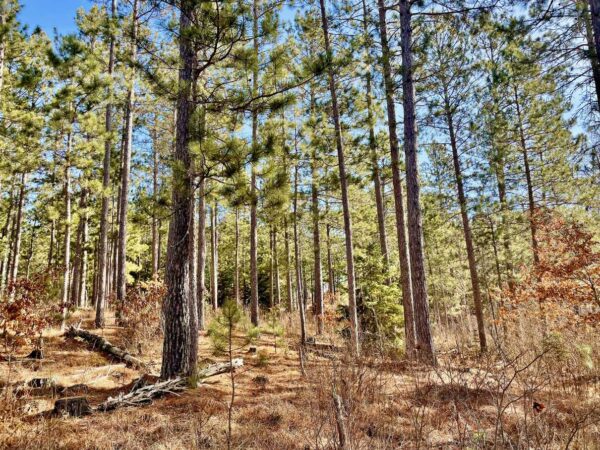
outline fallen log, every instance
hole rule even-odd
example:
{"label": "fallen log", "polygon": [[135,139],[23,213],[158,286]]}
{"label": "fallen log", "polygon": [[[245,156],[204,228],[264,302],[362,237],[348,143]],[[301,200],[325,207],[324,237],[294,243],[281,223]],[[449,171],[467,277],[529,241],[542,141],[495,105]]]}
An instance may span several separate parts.
{"label": "fallen log", "polygon": [[[106,401],[94,408],[95,411],[102,412],[113,410],[120,407],[131,406],[139,406],[151,403],[153,399],[169,394],[174,394],[186,390],[190,385],[190,380],[186,378],[177,378],[169,380],[163,381],[153,384],[145,385],[133,390],[127,394],[122,393],[116,398],[109,397]],[[228,372],[232,369],[243,366],[243,358],[232,359],[232,363],[230,366],[229,362],[211,365],[204,369],[200,370],[197,376],[197,384],[201,384],[205,378]]]}
{"label": "fallen log", "polygon": [[104,338],[85,330],[71,326],[64,335],[70,338],[81,338],[93,346],[94,348],[109,354],[121,361],[125,362],[126,365],[137,369],[146,370],[148,369],[147,364],[131,355],[130,353],[112,344]]}

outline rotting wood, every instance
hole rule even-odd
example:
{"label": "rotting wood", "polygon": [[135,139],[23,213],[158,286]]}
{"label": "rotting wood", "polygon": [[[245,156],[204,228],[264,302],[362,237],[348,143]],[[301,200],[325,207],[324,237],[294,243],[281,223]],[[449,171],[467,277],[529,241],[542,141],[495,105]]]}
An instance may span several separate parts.
{"label": "rotting wood", "polygon": [[[190,385],[190,380],[187,378],[176,378],[140,387],[131,391],[127,394],[121,394],[117,397],[113,398],[108,398],[106,401],[94,408],[94,411],[103,412],[113,410],[120,407],[131,406],[139,406],[151,403],[153,399],[169,394],[176,394],[187,389]],[[203,379],[220,374],[228,372],[232,369],[243,366],[243,358],[232,359],[231,367],[229,363],[230,362],[215,364],[199,371],[197,375],[196,384],[201,384]]]}
{"label": "rotting wood", "polygon": [[134,357],[128,352],[112,344],[104,338],[85,330],[71,326],[65,334],[66,337],[73,338],[77,337],[81,338],[93,346],[94,349],[98,349],[113,356],[119,360],[125,362],[126,365],[141,370],[148,370],[148,365],[139,359]]}

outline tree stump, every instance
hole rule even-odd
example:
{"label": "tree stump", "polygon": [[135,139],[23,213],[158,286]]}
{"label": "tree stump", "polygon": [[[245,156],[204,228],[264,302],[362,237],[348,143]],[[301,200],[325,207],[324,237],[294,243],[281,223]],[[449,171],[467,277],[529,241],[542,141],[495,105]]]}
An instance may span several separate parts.
{"label": "tree stump", "polygon": [[67,415],[75,417],[79,417],[91,414],[92,410],[86,397],[71,397],[67,398],[63,398],[56,401],[55,403],[53,412],[57,415]]}
{"label": "tree stump", "polygon": [[28,380],[27,386],[31,388],[38,389],[45,389],[54,388],[56,384],[55,380],[52,378],[34,378],[29,381]]}
{"label": "tree stump", "polygon": [[44,357],[43,350],[39,348],[37,349],[35,349],[26,356],[27,359],[31,359],[40,360],[44,359]]}

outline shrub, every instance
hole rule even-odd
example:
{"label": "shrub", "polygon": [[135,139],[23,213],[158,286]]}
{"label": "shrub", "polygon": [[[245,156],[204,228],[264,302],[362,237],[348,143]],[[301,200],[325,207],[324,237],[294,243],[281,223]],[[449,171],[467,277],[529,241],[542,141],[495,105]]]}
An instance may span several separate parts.
{"label": "shrub", "polygon": [[162,335],[162,304],[166,294],[166,285],[158,280],[138,284],[127,292],[127,297],[122,310],[121,322],[124,327],[128,329],[132,340],[142,341],[155,338]]}
{"label": "shrub", "polygon": [[500,315],[508,323],[522,315],[540,319],[549,330],[563,330],[567,328],[596,325],[600,316],[600,253],[593,233],[586,229],[583,224],[567,219],[558,213],[541,210],[536,213],[535,222],[538,233],[539,251],[539,263],[521,268],[520,282],[512,288],[507,287],[501,294],[504,306]]}
{"label": "shrub", "polygon": [[60,319],[60,306],[53,300],[52,289],[54,282],[51,272],[46,272],[29,279],[20,278],[9,285],[4,298],[0,302],[0,325],[4,338],[4,343],[6,351],[15,352],[20,346],[31,345],[34,340],[40,338],[44,329]]}

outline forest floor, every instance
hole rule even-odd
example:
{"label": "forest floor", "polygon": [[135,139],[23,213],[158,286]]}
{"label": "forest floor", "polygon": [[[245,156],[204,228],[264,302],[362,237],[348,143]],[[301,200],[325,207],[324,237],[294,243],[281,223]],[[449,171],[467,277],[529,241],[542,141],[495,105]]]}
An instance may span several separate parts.
{"label": "forest floor", "polygon": [[[234,357],[244,357],[244,366],[235,372],[235,397],[232,412],[232,449],[319,449],[338,448],[339,433],[332,394],[339,394],[343,401],[342,421],[349,440],[348,449],[419,448],[493,448],[550,448],[600,448],[600,412],[598,379],[591,377],[576,387],[558,386],[536,367],[541,358],[532,363],[525,357],[503,366],[492,360],[474,367],[450,352],[440,354],[440,367],[433,369],[386,359],[366,358],[358,362],[349,360],[347,355],[306,355],[305,376],[301,369],[299,356],[290,339],[276,347],[274,336],[264,333],[252,345],[257,350],[251,353],[239,333]],[[79,418],[50,416],[50,412],[59,396],[54,390],[38,396],[31,394],[9,400],[9,388],[3,392],[0,448],[31,449],[162,449],[227,448],[228,406],[231,399],[231,379],[229,373],[209,378],[196,388],[163,397],[146,406],[121,408],[111,412],[93,414]],[[92,406],[129,391],[141,372],[127,367],[92,349],[85,342],[67,338],[58,330],[49,330],[44,337],[45,359],[40,362],[0,362],[0,378],[6,387],[24,383],[34,378],[51,378],[60,386],[87,385],[85,392],[69,392],[86,396]],[[116,346],[133,347],[122,328],[109,326],[102,330],[92,328],[91,313],[83,314],[81,326],[105,337]],[[143,347],[139,358],[148,364],[151,372],[160,373],[161,342],[158,338]],[[203,333],[200,341],[199,358],[201,365],[226,361],[226,356],[214,357],[210,338]],[[537,412],[533,402],[544,405],[542,411]],[[524,378],[520,375],[535,369],[533,375]]]}

